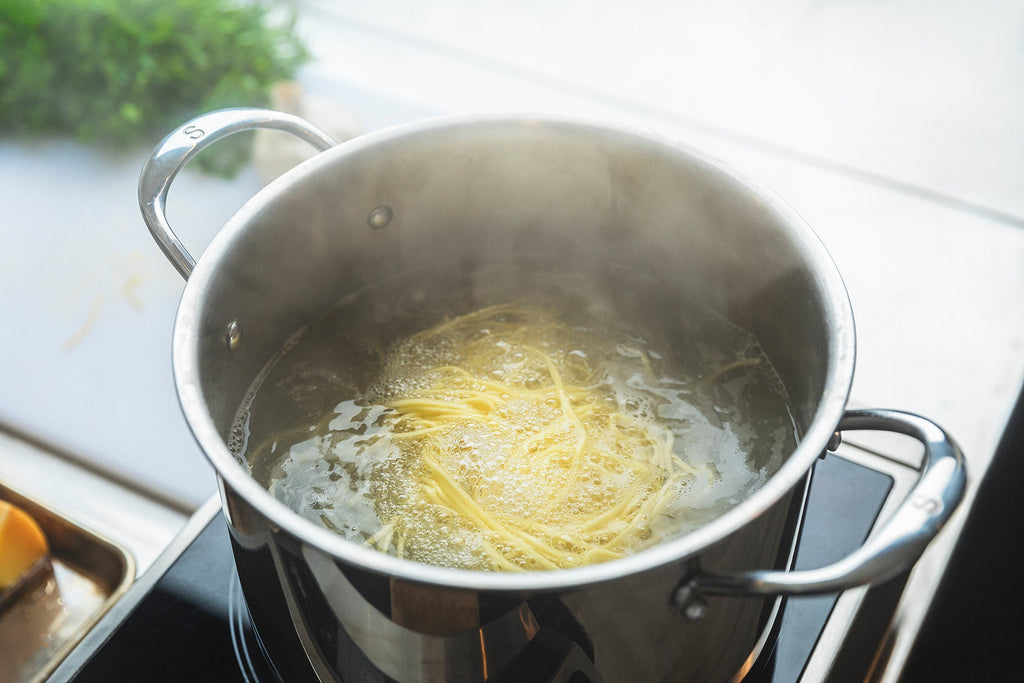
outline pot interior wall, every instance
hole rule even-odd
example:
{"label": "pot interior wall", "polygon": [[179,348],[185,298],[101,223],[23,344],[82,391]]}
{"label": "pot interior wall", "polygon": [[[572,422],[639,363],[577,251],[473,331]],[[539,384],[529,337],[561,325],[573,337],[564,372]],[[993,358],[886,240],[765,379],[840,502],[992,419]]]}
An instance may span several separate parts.
{"label": "pot interior wall", "polygon": [[[824,391],[832,339],[828,293],[808,267],[808,236],[779,227],[786,220],[773,205],[718,168],[661,144],[618,132],[570,124],[485,122],[354,141],[321,155],[268,188],[237,215],[199,263],[215,259],[216,268],[205,282],[196,338],[202,392],[217,427],[226,439],[237,409],[258,372],[291,334],[343,297],[371,283],[437,265],[470,281],[490,263],[543,259],[561,271],[579,273],[601,283],[611,274],[628,297],[629,314],[656,321],[680,315],[685,299],[700,302],[757,336],[788,388],[798,428],[809,425]],[[229,352],[223,340],[229,322],[238,321],[244,333],[241,347]],[[374,228],[373,210],[392,216],[385,228]]]}

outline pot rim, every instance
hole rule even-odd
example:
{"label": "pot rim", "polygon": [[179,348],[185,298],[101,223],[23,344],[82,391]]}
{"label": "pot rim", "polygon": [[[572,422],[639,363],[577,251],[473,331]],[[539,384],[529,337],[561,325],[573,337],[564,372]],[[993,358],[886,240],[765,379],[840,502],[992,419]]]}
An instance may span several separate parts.
{"label": "pot rim", "polygon": [[[172,347],[172,364],[179,401],[189,427],[223,486],[229,487],[270,522],[305,543],[344,562],[410,582],[476,590],[528,591],[552,591],[610,581],[692,557],[738,530],[772,506],[799,483],[828,444],[845,409],[853,377],[855,358],[855,336],[853,314],[848,294],[837,267],[818,236],[794,210],[776,194],[731,166],[660,134],[614,123],[548,115],[476,115],[437,117],[391,127],[355,138],[314,156],[267,185],[227,221],[198,260],[185,285],[174,324]],[[220,263],[252,218],[277,197],[341,156],[389,140],[454,127],[490,125],[550,125],[611,131],[668,147],[729,178],[751,194],[788,230],[824,291],[824,311],[833,331],[823,395],[809,426],[793,452],[763,486],[726,513],[690,533],[624,558],[573,569],[520,572],[489,572],[438,567],[398,558],[356,543],[301,517],[276,499],[254,479],[230,453],[205,404],[199,382],[199,310]]]}

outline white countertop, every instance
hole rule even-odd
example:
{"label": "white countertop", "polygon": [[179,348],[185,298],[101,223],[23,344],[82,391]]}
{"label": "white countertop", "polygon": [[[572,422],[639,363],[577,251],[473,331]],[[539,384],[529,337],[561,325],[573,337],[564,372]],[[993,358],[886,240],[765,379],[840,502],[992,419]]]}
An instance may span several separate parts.
{"label": "white countertop", "polygon": [[[964,447],[972,476],[968,504],[995,448],[1024,377],[1024,88],[1024,43],[1018,38],[1024,11],[1022,3],[815,3],[805,0],[764,3],[544,2],[338,4],[308,0],[299,3],[300,23],[316,59],[299,74],[307,93],[351,110],[367,130],[429,115],[476,111],[550,111],[616,120],[655,129],[732,163],[785,198],[815,228],[838,264],[850,292],[858,328],[857,371],[853,394],[856,404],[907,409],[926,415],[947,428]],[[0,137],[0,321],[0,423],[40,438],[182,505],[196,507],[214,490],[214,480],[177,407],[170,369],[170,333],[182,282],[146,232],[137,207],[136,181],[148,149],[117,155],[64,140],[29,142]],[[185,172],[170,191],[169,218],[194,255],[262,183],[250,169],[231,182]],[[963,515],[915,571],[916,582],[935,583]]]}

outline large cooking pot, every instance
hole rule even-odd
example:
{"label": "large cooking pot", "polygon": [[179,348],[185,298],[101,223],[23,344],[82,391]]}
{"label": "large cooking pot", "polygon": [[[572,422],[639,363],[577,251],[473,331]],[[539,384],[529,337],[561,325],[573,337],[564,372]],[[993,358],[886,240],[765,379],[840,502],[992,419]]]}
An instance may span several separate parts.
{"label": "large cooking pot", "polygon": [[[275,112],[239,109],[204,114],[173,132],[158,146],[142,171],[139,194],[145,221],[167,256],[187,280],[173,332],[173,368],[180,401],[193,433],[217,472],[239,576],[255,628],[276,668],[287,678],[296,665],[326,681],[529,680],[601,681],[724,680],[743,675],[764,639],[780,595],[829,592],[887,580],[910,567],[955,508],[966,484],[961,453],[940,428],[917,415],[881,410],[844,412],[854,370],[854,325],[848,298],[836,268],[815,235],[784,203],[718,164],[646,133],[551,118],[465,118],[434,120],[377,132],[339,145],[299,118]],[[228,448],[234,416],[256,376],[287,339],[346,294],[425,264],[446,264],[469,272],[491,260],[545,258],[566,271],[625,273],[634,294],[656,300],[663,316],[685,297],[701,301],[758,338],[787,387],[801,441],[762,487],[722,516],[690,533],[623,559],[575,569],[516,573],[476,572],[421,565],[352,543],[286,509],[255,481]],[[880,429],[908,434],[924,443],[926,454],[918,484],[886,525],[851,556],[827,568],[787,572],[811,465],[845,430]],[[177,172],[200,150],[226,134],[269,127],[296,135],[323,151],[264,188],[235,215],[195,263],[173,234],[164,213],[168,189]]]}

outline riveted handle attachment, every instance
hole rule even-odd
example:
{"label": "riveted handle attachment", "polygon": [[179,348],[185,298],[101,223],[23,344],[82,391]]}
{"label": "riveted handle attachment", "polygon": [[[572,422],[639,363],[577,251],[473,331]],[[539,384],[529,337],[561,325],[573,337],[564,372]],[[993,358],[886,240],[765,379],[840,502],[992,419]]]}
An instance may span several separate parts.
{"label": "riveted handle attachment", "polygon": [[262,128],[279,130],[290,133],[323,151],[337,144],[330,136],[297,116],[272,110],[245,108],[234,108],[214,111],[192,119],[172,132],[155,148],[141,171],[138,191],[140,208],[148,228],[166,256],[183,278],[188,279],[196,261],[180,242],[167,221],[165,209],[169,188],[176,175],[194,156],[213,143],[235,133]]}
{"label": "riveted handle attachment", "polygon": [[920,475],[916,484],[888,521],[859,548],[843,559],[820,569],[793,571],[768,570],[702,573],[690,578],[677,588],[671,599],[675,609],[690,620],[700,618],[707,611],[707,603],[702,596],[710,594],[739,595],[803,595],[833,593],[857,586],[881,583],[898,575],[913,565],[959,504],[966,486],[966,474],[962,452],[949,436],[936,424],[918,415],[892,410],[858,410],[845,412],[837,431],[858,430],[892,431],[913,437],[925,446],[925,455]]}

